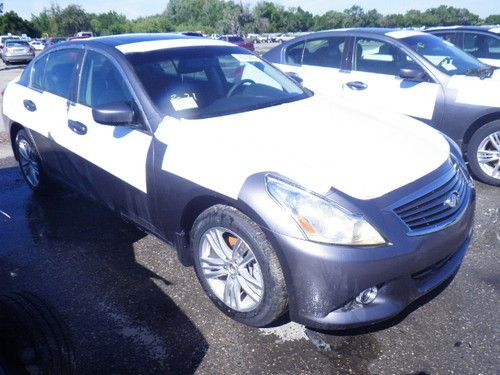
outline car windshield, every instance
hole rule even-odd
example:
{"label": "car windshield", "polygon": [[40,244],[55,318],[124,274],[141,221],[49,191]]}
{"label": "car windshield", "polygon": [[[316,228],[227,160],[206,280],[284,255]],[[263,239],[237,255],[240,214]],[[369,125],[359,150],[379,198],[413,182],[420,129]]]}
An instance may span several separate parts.
{"label": "car windshield", "polygon": [[238,47],[206,46],[196,47],[173,48],[140,53],[126,54],[144,87],[152,100],[163,114],[180,118],[206,118],[247,111],[281,104],[305,98],[310,95],[283,73],[254,55]]}
{"label": "car windshield", "polygon": [[241,37],[237,36],[231,36],[226,39],[230,42],[234,43],[237,42],[242,42],[245,40]]}
{"label": "car windshield", "polygon": [[5,46],[8,47],[12,48],[13,47],[30,47],[29,43],[25,41],[15,40],[13,41],[6,41]]}
{"label": "car windshield", "polygon": [[460,49],[451,43],[443,40],[435,36],[429,35],[415,35],[406,38],[402,38],[401,41],[425,58],[441,71],[450,75],[479,75],[483,74],[490,75],[493,69]]}

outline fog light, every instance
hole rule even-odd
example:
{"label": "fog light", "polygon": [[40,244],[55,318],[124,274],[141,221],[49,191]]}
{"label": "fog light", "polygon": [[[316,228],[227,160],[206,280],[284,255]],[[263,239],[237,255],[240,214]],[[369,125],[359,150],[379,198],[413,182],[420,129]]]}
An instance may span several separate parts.
{"label": "fog light", "polygon": [[378,293],[378,288],[376,286],[363,290],[356,298],[357,303],[365,305],[371,303],[376,297]]}

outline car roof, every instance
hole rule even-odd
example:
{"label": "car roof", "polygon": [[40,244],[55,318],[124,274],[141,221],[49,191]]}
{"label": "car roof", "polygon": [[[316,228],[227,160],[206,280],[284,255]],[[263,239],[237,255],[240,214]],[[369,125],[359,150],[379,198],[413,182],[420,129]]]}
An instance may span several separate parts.
{"label": "car roof", "polygon": [[426,35],[421,29],[409,28],[385,28],[369,27],[365,28],[361,27],[357,27],[355,28],[348,28],[332,29],[322,30],[305,34],[295,39],[296,40],[313,37],[316,34],[333,34],[337,33],[342,34],[360,33],[369,34],[373,34],[386,36],[394,39],[398,39],[406,36],[417,35]]}
{"label": "car roof", "polygon": [[213,45],[226,46],[234,46],[226,42],[195,36],[190,36],[177,33],[138,33],[136,34],[126,34],[80,39],[71,40],[71,42],[88,45],[100,46],[104,45],[118,49],[123,53],[142,52],[160,49],[188,46],[209,46]]}
{"label": "car roof", "polygon": [[477,26],[463,25],[465,26],[459,25],[455,25],[457,26],[447,26],[431,27],[424,30],[429,32],[436,31],[458,30],[475,31],[489,32],[497,34],[500,34],[500,26],[496,25],[481,25]]}
{"label": "car roof", "polygon": [[[375,34],[384,35],[391,32],[398,31],[408,30],[409,31],[420,31],[415,29],[393,28],[370,27],[363,28],[365,27],[356,27],[354,28],[348,28],[330,29],[318,31],[319,32],[357,32],[370,33]],[[310,34],[314,34],[314,31],[313,33]]]}
{"label": "car roof", "polygon": [[97,37],[88,40],[90,40],[108,45],[112,47],[117,47],[117,46],[135,43],[164,40],[191,39],[202,39],[199,37],[185,35],[181,33],[135,33],[133,34],[122,34],[109,36]]}

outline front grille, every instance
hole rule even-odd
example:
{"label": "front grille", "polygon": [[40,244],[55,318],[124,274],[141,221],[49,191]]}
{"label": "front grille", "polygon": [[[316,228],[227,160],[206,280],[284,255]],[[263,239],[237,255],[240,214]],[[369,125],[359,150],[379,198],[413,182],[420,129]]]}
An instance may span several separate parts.
{"label": "front grille", "polygon": [[409,228],[409,234],[414,235],[422,234],[439,230],[455,222],[461,215],[465,209],[467,204],[470,192],[466,176],[460,167],[454,163],[453,167],[446,176],[443,181],[422,192],[416,197],[409,198],[412,199],[397,206],[394,211],[397,215]]}

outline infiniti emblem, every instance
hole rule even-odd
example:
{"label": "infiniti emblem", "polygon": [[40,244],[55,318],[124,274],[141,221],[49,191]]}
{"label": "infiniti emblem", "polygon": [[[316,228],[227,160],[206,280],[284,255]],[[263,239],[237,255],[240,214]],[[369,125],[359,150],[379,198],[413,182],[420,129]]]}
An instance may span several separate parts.
{"label": "infiniti emblem", "polygon": [[449,206],[447,207],[453,208],[457,206],[459,202],[460,198],[460,196],[458,192],[454,191],[455,192],[451,193],[444,203],[444,205]]}

